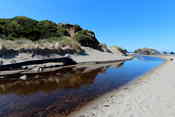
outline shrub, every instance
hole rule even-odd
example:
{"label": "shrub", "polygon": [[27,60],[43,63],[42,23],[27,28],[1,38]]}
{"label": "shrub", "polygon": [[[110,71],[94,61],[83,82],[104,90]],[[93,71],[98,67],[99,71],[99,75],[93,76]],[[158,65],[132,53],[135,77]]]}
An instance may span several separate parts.
{"label": "shrub", "polygon": [[82,29],[79,25],[65,24],[57,24],[54,22],[47,20],[38,21],[24,16],[19,16],[9,19],[0,19],[0,38],[4,39],[5,40],[17,40],[21,38],[23,38],[34,41],[46,40],[51,41],[58,41],[63,40],[68,38],[72,38],[83,46],[92,47],[90,48],[98,49],[100,48],[99,43],[95,36],[95,33],[91,31]]}
{"label": "shrub", "polygon": [[74,38],[76,40],[83,46],[90,47],[95,49],[99,49],[99,44],[100,44],[96,38],[95,39],[95,34],[93,32],[86,30],[82,30],[78,32],[77,32]]}
{"label": "shrub", "polygon": [[67,40],[67,37],[63,36],[59,37],[51,37],[47,39],[46,40],[46,41],[51,42],[60,42],[64,40]]}
{"label": "shrub", "polygon": [[39,30],[40,33],[40,39],[43,38],[47,38],[55,36],[57,36],[56,31],[57,33],[57,27],[56,23],[52,22],[48,20],[44,20],[37,23],[38,32]]}
{"label": "shrub", "polygon": [[57,35],[58,36],[70,36],[70,35],[66,28],[63,27],[59,25],[57,27],[57,33],[56,31]]}
{"label": "shrub", "polygon": [[170,52],[170,54],[175,54],[175,52]]}

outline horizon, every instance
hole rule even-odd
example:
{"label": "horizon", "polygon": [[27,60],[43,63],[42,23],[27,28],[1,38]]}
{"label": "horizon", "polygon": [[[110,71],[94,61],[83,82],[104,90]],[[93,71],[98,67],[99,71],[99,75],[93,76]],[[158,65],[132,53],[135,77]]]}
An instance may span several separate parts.
{"label": "horizon", "polygon": [[84,28],[94,31],[99,41],[108,45],[116,45],[129,50],[130,51],[140,48],[152,48],[156,49],[160,51],[174,51],[175,49],[173,43],[175,43],[174,36],[175,38],[174,29],[175,22],[174,24],[175,17],[173,13],[175,9],[173,5],[174,2],[170,0],[157,0],[153,1],[149,0],[145,1],[135,0],[131,1],[127,0],[121,1],[120,0],[114,1],[116,0],[104,1],[105,0],[98,1],[88,0],[90,1],[71,0],[68,2],[62,0],[60,1],[51,2],[48,0],[44,1],[38,0],[36,1],[32,0],[28,1],[16,0],[13,1],[7,0],[0,2],[0,9],[1,11],[0,18],[11,18],[17,16],[26,16],[38,20],[45,20],[45,19],[53,21],[57,23],[66,23],[77,24]]}

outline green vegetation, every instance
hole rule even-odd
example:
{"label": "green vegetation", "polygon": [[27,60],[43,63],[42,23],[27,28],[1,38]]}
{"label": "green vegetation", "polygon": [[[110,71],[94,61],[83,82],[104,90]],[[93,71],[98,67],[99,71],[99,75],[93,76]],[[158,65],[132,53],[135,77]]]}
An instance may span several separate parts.
{"label": "green vegetation", "polygon": [[170,54],[175,54],[175,52],[171,51],[173,52],[170,52]]}
{"label": "green vegetation", "polygon": [[86,30],[82,30],[78,32],[77,32],[74,37],[75,39],[76,40],[83,46],[91,47],[96,49],[100,49],[99,46],[100,48],[99,44],[101,44],[96,40],[95,35],[95,33],[91,31]]}
{"label": "green vegetation", "polygon": [[78,25],[66,24],[58,24],[54,22],[47,20],[39,21],[26,17],[22,16],[18,16],[13,18],[7,19],[0,19],[0,38],[4,40],[18,40],[22,38],[33,41],[38,41],[45,40],[50,42],[55,41],[60,41],[64,42],[63,39],[66,42],[73,40],[79,43],[80,45],[90,47],[96,49],[100,49],[100,44],[96,38],[94,32],[87,30],[86,30],[82,28]]}
{"label": "green vegetation", "polygon": [[138,54],[147,55],[156,55],[160,54],[160,52],[154,49],[150,48],[141,48],[134,51],[134,52]]}

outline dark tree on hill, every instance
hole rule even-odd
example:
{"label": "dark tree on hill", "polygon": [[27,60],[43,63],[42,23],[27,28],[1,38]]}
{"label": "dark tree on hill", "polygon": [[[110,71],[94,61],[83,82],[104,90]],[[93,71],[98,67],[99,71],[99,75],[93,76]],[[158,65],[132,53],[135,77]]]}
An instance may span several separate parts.
{"label": "dark tree on hill", "polygon": [[175,54],[175,52],[170,52],[170,54]]}

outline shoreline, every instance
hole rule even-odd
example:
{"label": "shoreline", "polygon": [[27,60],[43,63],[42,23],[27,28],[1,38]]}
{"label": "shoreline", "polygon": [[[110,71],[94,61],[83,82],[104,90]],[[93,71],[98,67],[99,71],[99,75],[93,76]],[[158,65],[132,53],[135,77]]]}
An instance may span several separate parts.
{"label": "shoreline", "polygon": [[[168,110],[164,102],[159,99],[162,97],[162,100],[167,97],[172,98],[172,95],[170,95],[172,90],[168,91],[167,91],[169,95],[166,96],[159,88],[160,88],[167,85],[164,84],[164,80],[163,78],[168,74],[166,70],[171,68],[169,67],[174,67],[175,69],[175,65],[173,65],[172,61],[169,61],[170,57],[172,58],[172,56],[156,56],[166,60],[165,61],[165,62],[157,67],[146,73],[136,79],[121,87],[103,95],[96,99],[90,102],[82,108],[78,109],[71,113],[68,117],[117,117],[115,116],[124,117],[133,117],[137,116],[148,117],[165,117],[165,115],[168,117],[166,111],[169,111]],[[170,106],[173,100],[172,100],[166,103]],[[156,81],[155,77],[159,77],[159,80]],[[173,107],[170,112],[172,113],[173,111]],[[171,76],[168,76],[171,81]],[[161,107],[156,105],[161,104]],[[152,98],[151,102],[148,100]],[[159,111],[162,110],[165,109],[164,111]],[[174,79],[174,83],[175,85],[175,81]],[[175,112],[173,115],[175,116]]]}
{"label": "shoreline", "polygon": [[64,55],[62,55],[58,53],[53,54],[49,56],[42,55],[38,55],[40,54],[34,56],[30,53],[20,53],[17,55],[10,56],[0,57],[0,61],[2,61],[1,65],[2,64],[10,64],[15,63],[28,61],[35,60],[51,59],[54,58],[66,57],[68,56],[72,59],[78,63],[89,63],[94,62],[92,63],[99,62],[103,62],[123,60],[127,60],[133,57],[129,56],[126,56],[122,53],[118,51],[114,50],[111,50],[111,52],[105,52],[94,49],[87,47],[82,47],[86,54],[85,55],[77,54],[70,54],[68,53]]}
{"label": "shoreline", "polygon": [[[66,68],[77,67],[78,67],[101,64],[108,64],[122,61],[126,61],[131,59],[134,57],[132,56],[127,56],[119,55],[115,53],[102,52],[92,49],[88,48],[87,53],[88,51],[88,55],[85,56],[81,55],[70,55],[70,57],[58,57],[54,58],[54,57],[46,59],[40,59],[36,58],[34,59],[28,58],[28,59],[24,61],[20,61],[20,59],[16,58],[17,59],[17,63],[8,64],[0,66],[0,80],[26,80],[29,78],[25,75],[34,74],[38,74],[43,73],[52,72]],[[10,77],[14,77],[15,75],[15,79]],[[46,62],[49,61],[51,62]]]}
{"label": "shoreline", "polygon": [[[85,65],[90,64],[103,64],[112,63],[116,62],[129,60],[133,58],[132,56],[125,56],[121,53],[117,53],[113,52],[112,53],[106,52],[101,52],[101,51],[86,47],[83,47],[84,50],[86,50],[87,55],[68,55],[68,57],[64,56],[54,56],[54,55],[48,58],[40,58],[39,56],[31,57],[30,54],[24,54],[20,55],[23,57],[18,56],[10,59],[1,59],[3,60],[5,64],[2,64],[2,66],[0,66],[0,69],[2,69],[2,71],[0,71],[0,78],[2,79],[3,79],[5,75],[21,75],[21,76],[26,74],[27,73],[31,73],[29,74],[36,73],[41,73],[53,71],[68,67]],[[10,61],[15,61],[15,63],[10,63]]]}
{"label": "shoreline", "polygon": [[[31,74],[36,74],[47,73],[56,71],[67,68],[71,68],[74,67],[76,69],[81,67],[94,66],[94,65],[98,66],[102,66],[108,64],[106,65],[112,64],[118,62],[122,62],[133,59],[133,57],[125,57],[127,58],[113,60],[109,61],[94,61],[84,62],[78,63],[74,65],[66,65],[60,66],[55,65],[51,66],[51,65],[49,66],[50,65],[48,64],[52,64],[50,63],[47,64],[48,66],[41,65],[32,65],[32,67],[28,67],[27,69],[9,70],[4,70],[0,71],[0,80],[27,80],[27,78],[25,79],[21,79],[21,77]],[[39,71],[39,68],[42,68],[42,71]],[[16,76],[16,77],[12,79],[9,77],[13,77]]]}

